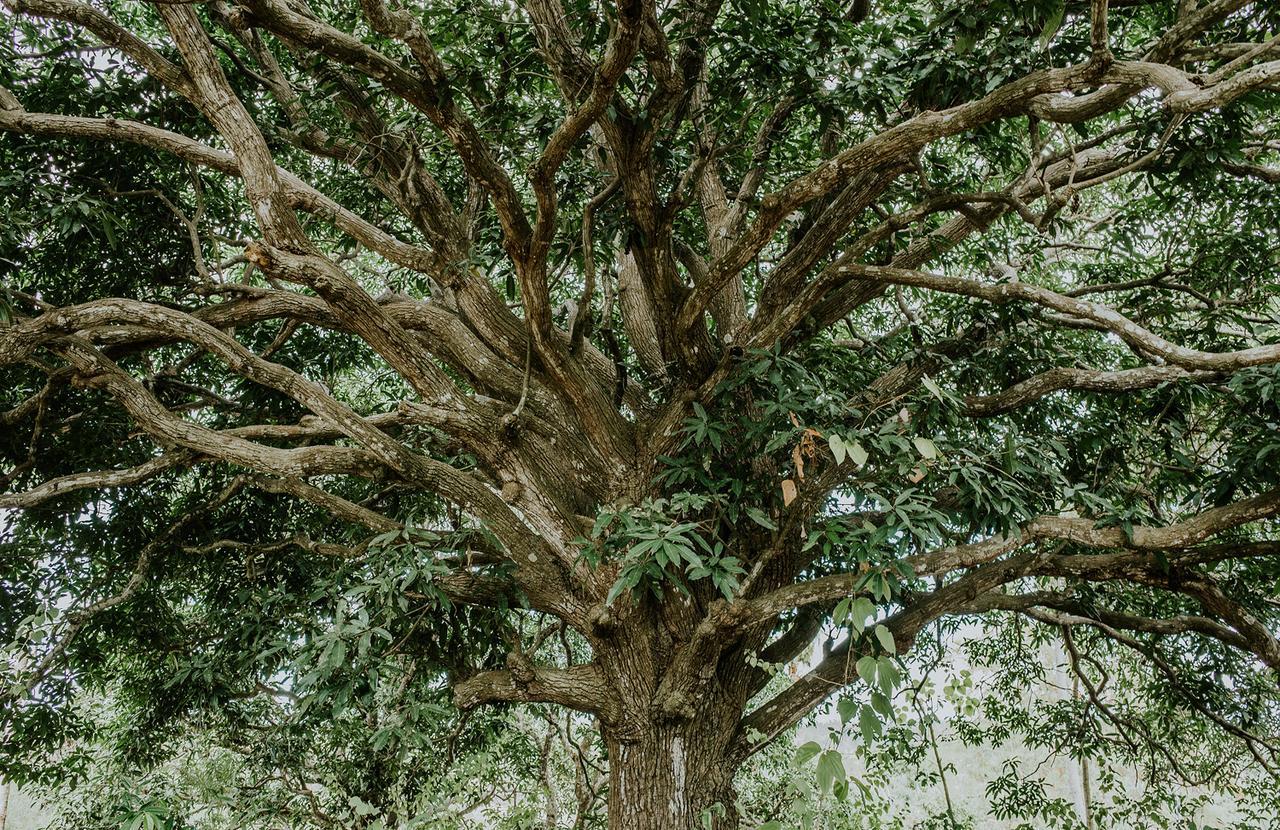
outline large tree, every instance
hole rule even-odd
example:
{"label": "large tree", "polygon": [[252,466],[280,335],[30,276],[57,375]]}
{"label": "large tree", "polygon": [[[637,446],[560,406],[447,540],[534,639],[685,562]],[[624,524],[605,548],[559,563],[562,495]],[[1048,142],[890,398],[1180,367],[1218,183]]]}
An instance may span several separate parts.
{"label": "large tree", "polygon": [[[1248,0],[839,3],[672,0],[415,3],[281,0],[7,0],[0,98],[6,228],[1,230],[4,520],[5,745],[11,773],[36,775],[35,755],[76,739],[77,705],[124,677],[139,729],[161,730],[258,693],[328,711],[446,677],[459,708],[536,701],[594,717],[608,761],[608,824],[618,828],[736,827],[734,775],[747,759],[834,696],[869,737],[889,711],[903,660],[952,617],[1028,618],[1063,637],[1097,721],[1131,748],[1163,746],[1170,766],[1194,761],[1167,748],[1175,727],[1135,716],[1107,689],[1106,648],[1130,651],[1151,671],[1147,692],[1224,730],[1236,749],[1212,761],[1275,768],[1277,515],[1280,511],[1278,242],[1280,9]],[[793,677],[778,672],[826,633],[820,657]]]}

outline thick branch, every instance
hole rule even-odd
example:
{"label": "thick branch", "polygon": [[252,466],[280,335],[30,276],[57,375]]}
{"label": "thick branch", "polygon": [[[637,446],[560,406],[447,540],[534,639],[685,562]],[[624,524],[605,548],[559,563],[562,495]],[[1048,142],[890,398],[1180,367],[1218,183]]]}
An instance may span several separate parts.
{"label": "thick branch", "polygon": [[456,684],[454,688],[454,703],[464,711],[486,703],[509,702],[534,702],[553,703],[596,715],[606,722],[616,721],[621,706],[600,668],[593,664],[574,666],[564,669],[534,664],[525,654],[512,653],[507,656],[508,669],[481,672]]}

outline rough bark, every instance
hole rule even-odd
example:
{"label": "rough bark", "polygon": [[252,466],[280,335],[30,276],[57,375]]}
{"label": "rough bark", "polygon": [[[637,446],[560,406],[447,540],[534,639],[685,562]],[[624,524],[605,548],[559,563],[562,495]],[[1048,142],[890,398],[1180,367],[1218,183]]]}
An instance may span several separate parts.
{"label": "rough bark", "polygon": [[609,827],[639,830],[732,830],[739,827],[733,783],[736,768],[726,761],[724,735],[707,724],[723,723],[730,711],[706,714],[707,719],[678,723],[655,723],[648,729],[623,741],[608,739],[610,783],[608,806]]}

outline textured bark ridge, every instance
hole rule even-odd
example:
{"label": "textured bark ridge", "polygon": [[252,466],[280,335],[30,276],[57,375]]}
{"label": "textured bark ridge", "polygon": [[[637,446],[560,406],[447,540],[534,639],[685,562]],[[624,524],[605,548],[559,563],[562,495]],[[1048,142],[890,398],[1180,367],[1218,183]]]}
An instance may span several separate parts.
{"label": "textured bark ridge", "polygon": [[738,827],[733,780],[735,768],[728,762],[723,734],[708,733],[705,723],[691,722],[678,724],[655,724],[647,731],[624,742],[609,739],[610,785],[608,812],[610,828],[634,828],[638,830],[705,830],[708,826],[720,830],[731,830]]}
{"label": "textured bark ridge", "polygon": [[742,758],[733,749],[751,677],[734,669],[719,674],[700,672],[703,680],[685,694],[671,691],[679,673],[674,660],[682,644],[671,632],[680,630],[673,610],[690,607],[688,602],[677,599],[660,606],[648,601],[637,603],[604,628],[598,648],[605,676],[609,678],[620,702],[602,729],[609,756],[610,784],[608,805],[610,828],[706,828],[734,828],[737,824],[733,778]]}

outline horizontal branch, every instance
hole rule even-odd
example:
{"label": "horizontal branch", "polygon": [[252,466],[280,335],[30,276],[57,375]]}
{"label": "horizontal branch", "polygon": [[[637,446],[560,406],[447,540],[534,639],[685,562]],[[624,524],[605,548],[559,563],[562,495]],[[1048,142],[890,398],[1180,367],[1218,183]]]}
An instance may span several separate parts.
{"label": "horizontal branch", "polygon": [[[1132,526],[1129,530],[1119,527],[1098,527],[1096,521],[1078,517],[1043,516],[1030,520],[1020,531],[904,558],[904,562],[921,578],[943,576],[958,570],[973,568],[993,561],[1020,548],[1040,540],[1057,540],[1094,548],[1149,552],[1186,551],[1188,564],[1208,561],[1193,547],[1218,533],[1280,513],[1280,488],[1229,505],[1213,508],[1183,521],[1166,526]],[[861,574],[842,573],[788,585],[743,603],[730,618],[743,626],[763,621],[786,610],[837,600],[850,595]],[[1052,561],[1061,563],[1054,572],[1069,573],[1074,562],[1089,563],[1092,570],[1104,567],[1117,569],[1136,560],[1119,554],[1112,561],[1100,555],[1083,555],[1079,557],[1055,556]],[[1212,549],[1223,558],[1229,558],[1235,546],[1223,546]]]}
{"label": "horizontal branch", "polygon": [[298,479],[281,478],[258,475],[249,475],[245,478],[256,488],[274,493],[291,496],[323,508],[336,518],[382,532],[398,529],[402,527],[401,523],[353,502]]}
{"label": "horizontal branch", "polygon": [[1208,617],[1193,615],[1179,615],[1171,617],[1150,617],[1114,611],[1085,604],[1066,592],[1037,592],[1029,594],[1011,594],[1000,592],[992,592],[978,597],[968,604],[961,613],[983,613],[991,611],[1011,611],[1020,612],[1036,608],[1046,608],[1070,614],[1074,622],[1095,625],[1099,623],[1115,628],[1165,636],[1174,636],[1193,633],[1211,637],[1238,649],[1249,650],[1247,640],[1237,632],[1218,621]]}
{"label": "horizontal branch", "polygon": [[533,703],[553,703],[584,712],[595,714],[607,723],[617,720],[621,704],[598,666],[591,664],[559,668],[535,664],[525,655],[511,652],[507,659],[508,669],[481,672],[454,685],[454,702],[460,709],[467,710],[486,703],[512,702]]}
{"label": "horizontal branch", "polygon": [[0,508],[23,509],[34,507],[70,492],[87,488],[100,489],[130,486],[149,480],[166,471],[189,464],[195,455],[188,451],[179,450],[164,453],[133,467],[117,470],[105,470],[70,474],[51,479],[25,492],[0,494]]}
{"label": "horizontal branch", "polygon": [[1256,366],[1280,363],[1280,344],[1272,344],[1225,353],[1206,352],[1175,344],[1139,325],[1110,307],[1061,294],[1049,289],[1022,282],[985,283],[975,280],[900,268],[852,264],[845,267],[846,274],[855,279],[909,286],[982,299],[997,304],[1019,301],[1031,302],[1049,309],[1097,323],[1135,348],[1186,369],[1225,372]]}
{"label": "horizontal branch", "polygon": [[1178,367],[1158,366],[1148,366],[1116,371],[1106,371],[1067,367],[1056,367],[1034,376],[992,395],[967,397],[965,401],[967,414],[974,417],[991,417],[1013,410],[1058,391],[1125,392],[1155,387],[1167,383],[1183,380],[1205,381],[1220,378],[1220,373],[1209,371],[1189,371]]}

